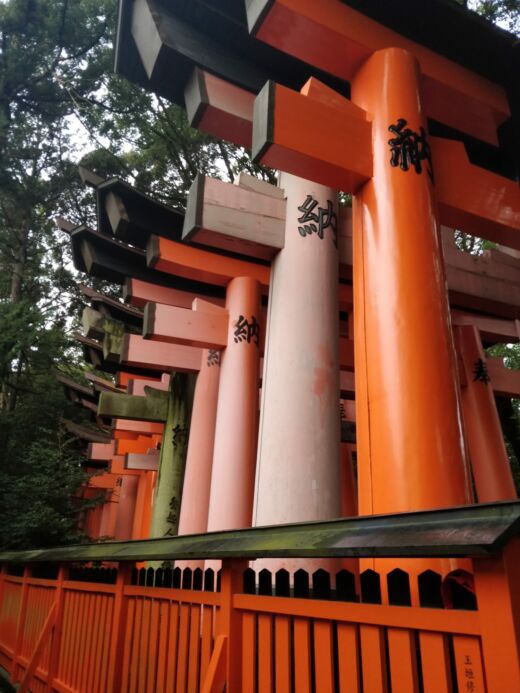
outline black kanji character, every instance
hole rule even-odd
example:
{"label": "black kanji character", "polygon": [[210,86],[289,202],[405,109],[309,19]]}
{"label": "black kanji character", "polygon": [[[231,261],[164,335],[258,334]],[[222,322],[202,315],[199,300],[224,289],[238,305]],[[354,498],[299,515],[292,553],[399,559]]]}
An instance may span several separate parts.
{"label": "black kanji character", "polygon": [[252,316],[250,323],[243,315],[240,315],[235,325],[234,338],[234,342],[245,342],[250,343],[253,338],[257,346],[259,344],[259,324],[255,316]]}
{"label": "black kanji character", "polygon": [[478,358],[474,365],[473,374],[474,375],[473,382],[479,381],[485,383],[483,384],[488,384],[490,381],[489,372],[488,374],[487,366],[481,358]]}
{"label": "black kanji character", "polygon": [[219,365],[220,363],[220,352],[217,350],[213,349],[209,349],[207,359],[207,364],[208,366]]}
{"label": "black kanji character", "polygon": [[417,174],[422,173],[422,161],[427,161],[427,170],[429,177],[433,180],[432,164],[431,159],[431,151],[427,139],[426,131],[421,126],[419,134],[407,127],[407,121],[401,117],[395,125],[390,125],[388,130],[396,136],[388,140],[390,147],[391,155],[390,162],[393,167],[399,166],[404,171],[408,171],[410,167],[414,168]]}
{"label": "black kanji character", "polygon": [[298,207],[298,211],[303,213],[298,219],[298,223],[303,225],[298,227],[299,234],[304,237],[313,233],[317,234],[320,239],[324,239],[324,231],[330,227],[333,232],[333,241],[337,246],[337,216],[333,209],[333,202],[327,199],[327,208],[318,207],[318,215],[314,211],[318,203],[311,195],[307,195],[306,199],[303,204]]}

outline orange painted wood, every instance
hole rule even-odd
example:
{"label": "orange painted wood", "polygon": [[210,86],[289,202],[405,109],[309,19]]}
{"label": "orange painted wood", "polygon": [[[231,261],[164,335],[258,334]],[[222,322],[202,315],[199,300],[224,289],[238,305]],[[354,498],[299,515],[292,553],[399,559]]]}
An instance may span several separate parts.
{"label": "orange painted wood", "polygon": [[199,690],[200,656],[201,614],[201,607],[198,605],[191,605],[190,610],[189,648],[187,687],[188,691],[194,691]]}
{"label": "orange painted wood", "polygon": [[147,634],[145,625],[147,608],[147,600],[137,600],[135,610],[134,627],[131,635],[132,647],[132,655],[130,667],[129,689],[129,693],[140,693],[142,673],[146,666],[146,649],[145,642]]}
{"label": "orange painted wood", "polygon": [[[198,294],[153,284],[132,278],[128,278],[123,290],[125,300],[135,306],[141,308],[148,302],[162,303],[168,305],[186,308],[190,308],[194,299],[198,296]],[[217,305],[224,306],[224,299],[217,297],[207,297],[207,300]]]}
{"label": "orange painted wood", "polygon": [[338,674],[340,693],[360,693],[359,648],[359,641],[358,626],[353,624],[338,623],[337,628],[338,656]]}
{"label": "orange painted wood", "polygon": [[216,638],[215,645],[207,671],[205,679],[201,689],[201,693],[221,693],[227,685],[226,674],[227,638],[224,634],[219,634]]}
{"label": "orange painted wood", "polygon": [[257,649],[256,626],[256,614],[247,612],[242,615],[242,689],[243,693],[255,693],[256,689],[256,679],[257,675],[256,666],[256,653]]}
{"label": "orange painted wood", "polygon": [[282,692],[291,690],[291,651],[290,622],[289,618],[284,616],[277,616],[274,620],[275,658],[275,689]]}
{"label": "orange painted wood", "polygon": [[388,689],[387,684],[386,661],[384,638],[384,630],[378,626],[360,625],[360,639],[362,666],[363,689],[374,693],[385,693]]}
{"label": "orange painted wood", "polygon": [[213,647],[213,607],[202,606],[201,614],[202,622],[201,645],[200,668],[200,685],[202,685],[206,678]]}
{"label": "orange painted wood", "polygon": [[194,347],[175,345],[169,345],[144,339],[137,335],[125,335],[121,358],[121,363],[135,367],[152,368],[157,370],[195,373],[199,371],[201,360],[201,350]]}
{"label": "orange painted wood", "polygon": [[314,647],[315,687],[316,693],[333,693],[334,689],[333,641],[332,627],[332,623],[322,620],[316,620],[313,625],[314,635]]}
{"label": "orange painted wood", "polygon": [[450,665],[448,649],[447,636],[441,633],[425,632],[419,632],[419,642],[424,693],[452,693],[452,688],[450,672]]}
{"label": "orange painted wood", "polygon": [[[280,597],[273,599],[257,595],[237,594],[234,599],[235,608],[242,610],[250,610],[272,614],[282,614],[296,617],[333,620],[340,622],[364,623],[368,625],[399,628],[403,626],[403,608],[395,606],[332,602],[322,600],[318,601]],[[479,620],[477,612],[406,607],[406,626],[412,629],[474,635],[479,634]]]}
{"label": "orange painted wood", "polygon": [[361,65],[375,51],[390,47],[403,48],[417,57],[423,77],[425,106],[427,115],[492,144],[498,144],[496,129],[509,115],[509,107],[504,89],[441,55],[397,33],[337,0],[332,0],[324,6],[311,0],[276,0],[271,3],[256,32],[258,38],[315,66],[349,81],[353,78]]}
{"label": "orange painted wood", "polygon": [[404,628],[398,629],[391,628],[387,630],[388,648],[388,653],[390,669],[390,677],[392,689],[404,693],[418,693],[419,689],[419,685],[417,671],[415,638],[413,631]]}
{"label": "orange painted wood", "polygon": [[[162,435],[164,428],[164,424],[162,423],[139,421],[120,419],[114,419],[113,422],[115,437],[121,439],[137,440],[140,435]],[[128,434],[136,434],[135,436],[131,436]],[[121,436],[117,434],[121,432]]]}
{"label": "orange painted wood", "polygon": [[453,636],[453,645],[456,675],[459,691],[465,692],[469,690],[473,693],[486,693],[487,689],[485,685],[479,637]]}
{"label": "orange painted wood", "polygon": [[[354,192],[372,176],[372,156],[371,123],[359,117],[359,109],[351,104],[351,109],[333,107],[277,84],[268,83],[256,98],[254,116],[253,156],[265,164],[316,182],[349,192]],[[344,146],[338,147],[338,138]]]}
{"label": "orange painted wood", "polygon": [[153,445],[151,436],[139,435],[137,439],[121,439],[117,440],[117,455],[124,455],[127,453],[146,453]]}
{"label": "orange painted wood", "polygon": [[98,475],[91,477],[89,481],[89,486],[93,488],[102,489],[114,489],[116,486],[118,477],[116,475],[109,473],[103,473]]}
{"label": "orange painted wood", "polygon": [[518,398],[520,395],[520,372],[515,370],[504,367],[503,358],[497,358],[491,358],[487,359],[488,372],[491,379],[491,385],[495,394],[501,396]]}
{"label": "orange painted wood", "polygon": [[310,643],[310,624],[308,619],[304,618],[294,618],[294,666],[295,690],[302,693],[310,693],[313,689],[311,675],[311,659],[312,655]]}
{"label": "orange painted wood", "polygon": [[271,693],[273,686],[273,663],[272,650],[273,644],[272,640],[273,624],[273,617],[268,614],[259,613],[258,616],[258,693]]}
{"label": "orange painted wood", "polygon": [[23,577],[21,583],[21,590],[20,603],[16,628],[16,635],[12,661],[12,667],[10,673],[10,677],[11,681],[16,682],[18,679],[18,670],[17,659],[22,651],[25,625],[27,616],[27,609],[29,594],[29,568],[25,567]]}
{"label": "orange painted wood", "polygon": [[143,330],[143,338],[155,341],[201,348],[221,349],[227,345],[228,316],[226,312],[218,313],[214,312],[210,313],[159,304],[148,303],[145,308],[145,316]]}
{"label": "orange painted wood", "polygon": [[157,655],[156,678],[156,693],[165,693],[166,688],[165,685],[166,673],[169,662],[172,655],[169,653],[168,632],[168,625],[170,605],[162,600],[159,604],[159,623],[158,642]]}
{"label": "orange painted wood", "polygon": [[123,674],[127,655],[125,650],[127,617],[130,619],[130,606],[133,610],[133,601],[127,603],[125,600],[124,589],[129,577],[129,566],[124,564],[120,564],[118,570],[114,592],[114,599],[110,627],[111,637],[108,645],[109,653],[108,661],[107,684],[106,689],[107,693],[117,693],[122,687]]}
{"label": "orange painted wood", "polygon": [[185,88],[185,102],[188,119],[192,127],[210,133],[219,139],[227,139],[240,146],[250,148],[252,129],[250,114],[254,97],[251,93],[196,67],[193,72]]}
{"label": "orange painted wood", "polygon": [[149,266],[175,275],[221,286],[227,286],[230,280],[237,277],[249,277],[257,280],[265,291],[268,287],[270,271],[268,267],[254,263],[227,257],[155,236],[151,236],[147,253]]}
{"label": "orange painted wood", "polygon": [[179,626],[179,605],[174,603],[170,605],[169,632],[166,671],[166,684],[165,689],[168,693],[171,691],[175,691],[175,686],[177,670],[177,650]]}
{"label": "orange painted wood", "polygon": [[461,371],[465,377],[461,389],[461,397],[467,446],[469,450],[477,498],[481,503],[512,499],[517,497],[516,491],[509,460],[505,446],[502,429],[496,406],[492,383],[475,379],[475,367],[480,361],[485,367],[486,357],[476,326],[461,326],[454,328],[454,337],[462,360]]}
{"label": "orange painted wood", "polygon": [[140,637],[137,654],[139,662],[138,682],[137,691],[146,691],[147,670],[149,666],[154,666],[155,660],[151,658],[151,654],[149,648],[149,638],[151,615],[151,610],[152,602],[148,599],[144,599],[142,606],[142,620],[139,633]]}
{"label": "orange painted wood", "polygon": [[463,142],[435,137],[430,137],[430,143],[435,174],[435,189],[439,204],[439,214],[442,223],[512,248],[520,249],[520,195],[518,184],[508,179],[470,163]]}
{"label": "orange painted wood", "polygon": [[57,602],[55,602],[52,607],[46,619],[27,666],[23,677],[18,688],[19,693],[26,693],[28,690],[37,667],[44,647],[48,638],[51,637],[52,631],[55,625],[58,608]]}
{"label": "orange painted wood", "polygon": [[501,555],[474,560],[475,582],[481,625],[480,629],[482,650],[484,656],[486,681],[489,691],[506,691],[520,690],[520,631],[518,617],[520,610],[520,564],[518,560],[520,553],[520,538],[517,536],[509,540]]}

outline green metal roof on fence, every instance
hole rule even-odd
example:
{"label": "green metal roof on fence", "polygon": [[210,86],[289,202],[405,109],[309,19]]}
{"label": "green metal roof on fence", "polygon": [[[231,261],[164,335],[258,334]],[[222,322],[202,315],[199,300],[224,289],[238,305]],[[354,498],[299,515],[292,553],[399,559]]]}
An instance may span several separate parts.
{"label": "green metal roof on fence", "polygon": [[520,502],[498,503],[402,514],[370,516],[329,521],[275,526],[159,539],[103,543],[28,551],[0,552],[0,563],[50,562],[121,561],[242,558],[249,559],[279,557],[424,557],[461,556],[476,557],[495,553],[513,536],[520,533]]}

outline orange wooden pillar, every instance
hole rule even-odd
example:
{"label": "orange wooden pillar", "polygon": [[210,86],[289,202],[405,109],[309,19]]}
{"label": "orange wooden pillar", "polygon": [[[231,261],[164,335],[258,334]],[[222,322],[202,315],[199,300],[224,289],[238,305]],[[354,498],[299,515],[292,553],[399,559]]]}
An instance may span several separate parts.
{"label": "orange wooden pillar", "polygon": [[486,366],[486,359],[477,328],[470,326],[457,326],[454,331],[462,359],[463,379],[461,391],[465,430],[478,502],[490,502],[517,498],[517,496],[492,389]]}
{"label": "orange wooden pillar", "polygon": [[251,527],[257,437],[259,362],[259,333],[260,287],[257,281],[248,277],[238,277],[231,280],[227,288],[226,307],[229,313],[228,343],[221,356],[220,375],[208,520],[208,531]]}
{"label": "orange wooden pillar", "polygon": [[133,523],[136,506],[138,483],[139,477],[136,475],[125,474],[121,476],[121,481],[115,526],[115,539],[123,541],[132,539],[133,531]]}
{"label": "orange wooden pillar", "polygon": [[359,497],[359,514],[408,511],[465,504],[472,500],[463,438],[455,356],[450,327],[448,302],[435,205],[431,166],[425,136],[426,120],[422,109],[418,65],[413,56],[403,49],[389,48],[375,52],[363,65],[352,82],[352,100],[372,117],[373,177],[360,188],[354,202],[354,288],[356,411]]}
{"label": "orange wooden pillar", "polygon": [[[328,519],[340,516],[340,492],[339,337],[337,221],[337,193],[330,188],[282,172],[280,184],[287,200],[284,247],[275,257],[271,271],[267,337],[265,350],[253,525],[257,526]],[[276,560],[255,562],[255,568],[265,564],[272,569],[285,568],[291,571],[303,567],[310,570],[319,567],[330,567],[338,562],[324,560],[312,561]]]}
{"label": "orange wooden pillar", "polygon": [[[212,469],[219,384],[221,352],[211,349],[203,349],[201,367],[197,377],[191,422],[179,523],[179,535],[202,533],[207,532]],[[177,567],[203,568],[203,561],[176,562]]]}

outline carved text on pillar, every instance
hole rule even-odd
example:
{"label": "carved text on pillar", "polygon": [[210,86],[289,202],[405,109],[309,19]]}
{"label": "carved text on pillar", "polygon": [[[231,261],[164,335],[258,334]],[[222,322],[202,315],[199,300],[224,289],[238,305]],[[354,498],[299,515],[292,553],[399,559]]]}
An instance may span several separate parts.
{"label": "carved text on pillar", "polygon": [[487,366],[481,358],[478,358],[474,365],[473,373],[474,377],[473,380],[474,382],[479,381],[485,383],[483,384],[488,384],[490,381],[490,377],[487,368]]}
{"label": "carved text on pillar", "polygon": [[185,445],[187,441],[188,435],[188,429],[177,424],[172,430],[172,441],[174,449],[179,445]]}
{"label": "carved text on pillar", "polygon": [[319,202],[310,195],[307,195],[306,200],[297,208],[303,214],[297,219],[298,223],[303,225],[298,227],[299,234],[303,237],[307,235],[316,234],[320,239],[324,239],[324,231],[330,227],[332,231],[334,244],[337,246],[337,217],[333,209],[333,202],[327,199],[327,208],[318,207],[316,215],[315,210]]}
{"label": "carved text on pillar", "polygon": [[241,314],[235,324],[234,336],[234,340],[236,343],[241,342],[245,342],[250,343],[252,340],[258,347],[259,343],[259,324],[255,316],[251,316],[251,321],[249,321]]}
{"label": "carved text on pillar", "polygon": [[207,361],[207,365],[209,366],[220,365],[220,353],[218,350],[214,349],[209,349],[208,352]]}
{"label": "carved text on pillar", "polygon": [[415,132],[406,126],[408,122],[404,119],[399,117],[397,123],[389,126],[388,130],[396,136],[389,139],[388,143],[390,146],[391,156],[390,160],[391,166],[395,167],[399,166],[403,171],[408,171],[412,166],[419,175],[423,169],[421,161],[427,161],[426,171],[433,182],[433,174],[430,148],[427,139],[427,134],[423,127],[420,127],[420,133]]}

